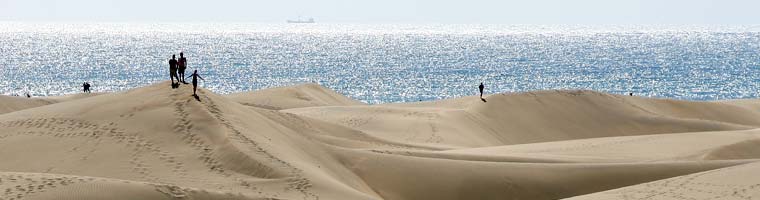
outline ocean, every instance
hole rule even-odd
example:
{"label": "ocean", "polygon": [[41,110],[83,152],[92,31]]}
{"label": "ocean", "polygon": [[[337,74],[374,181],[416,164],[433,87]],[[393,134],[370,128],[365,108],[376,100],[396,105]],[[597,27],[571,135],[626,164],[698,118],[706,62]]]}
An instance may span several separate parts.
{"label": "ocean", "polygon": [[79,93],[83,82],[91,82],[94,92],[120,91],[168,80],[168,61],[172,55],[182,52],[188,57],[188,75],[196,69],[205,79],[200,86],[224,94],[311,82],[317,83],[353,98],[372,104],[442,99],[477,94],[479,82],[484,82],[487,93],[495,93],[560,89],[583,89],[619,94],[633,93],[638,96],[692,100],[713,100],[757,98],[760,90],[760,26],[614,25],[379,25],[357,24],[220,24],[184,23],[170,24],[112,23],[35,23],[1,22],[0,27],[0,94],[45,96]]}

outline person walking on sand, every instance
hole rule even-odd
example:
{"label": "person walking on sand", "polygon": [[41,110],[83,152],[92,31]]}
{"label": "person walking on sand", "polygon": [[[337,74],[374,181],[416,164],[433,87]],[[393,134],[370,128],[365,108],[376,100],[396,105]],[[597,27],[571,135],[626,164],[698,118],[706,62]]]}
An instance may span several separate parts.
{"label": "person walking on sand", "polygon": [[177,68],[178,62],[175,55],[172,55],[172,57],[169,61],[170,69],[170,77],[172,85],[172,88],[175,88],[175,84],[174,79],[176,77],[178,82],[180,80],[176,73],[177,73]]}
{"label": "person walking on sand", "polygon": [[178,61],[178,68],[179,78],[181,79],[180,82],[187,84],[185,77],[186,63],[187,61],[183,54],[183,52],[180,52],[180,57]]}
{"label": "person walking on sand", "polygon": [[87,82],[84,82],[83,87],[83,92],[86,93],[91,93],[90,87],[92,86]]}
{"label": "person walking on sand", "polygon": [[187,77],[192,77],[193,93],[194,91],[193,95],[197,97],[196,91],[197,89],[197,79],[200,78],[200,79],[205,81],[201,76],[197,74],[197,70],[194,70],[194,73]]}
{"label": "person walking on sand", "polygon": [[483,99],[484,86],[483,82],[481,82],[478,88],[479,88],[480,96],[481,99]]}

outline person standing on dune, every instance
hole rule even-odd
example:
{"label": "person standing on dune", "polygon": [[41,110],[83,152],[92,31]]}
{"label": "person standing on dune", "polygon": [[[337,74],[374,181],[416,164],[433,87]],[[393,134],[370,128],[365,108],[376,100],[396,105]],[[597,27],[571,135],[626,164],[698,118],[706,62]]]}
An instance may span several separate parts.
{"label": "person standing on dune", "polygon": [[201,76],[197,74],[197,70],[194,70],[194,73],[187,77],[192,77],[193,92],[195,93],[192,95],[197,97],[196,91],[197,87],[197,79],[200,78],[200,79],[205,81]]}
{"label": "person standing on dune", "polygon": [[178,81],[181,82],[185,84],[187,84],[185,77],[186,63],[187,61],[183,54],[183,52],[180,52],[180,57],[178,61],[178,67],[179,77],[177,78],[182,79]]}
{"label": "person standing on dune", "polygon": [[172,55],[172,57],[169,62],[170,68],[170,76],[171,80],[172,88],[175,88],[175,84],[174,79],[176,77],[178,82],[180,81],[179,77],[177,77],[177,68],[178,62],[175,55]]}
{"label": "person standing on dune", "polygon": [[484,86],[483,82],[481,82],[478,88],[479,88],[480,96],[481,99],[483,99]]}

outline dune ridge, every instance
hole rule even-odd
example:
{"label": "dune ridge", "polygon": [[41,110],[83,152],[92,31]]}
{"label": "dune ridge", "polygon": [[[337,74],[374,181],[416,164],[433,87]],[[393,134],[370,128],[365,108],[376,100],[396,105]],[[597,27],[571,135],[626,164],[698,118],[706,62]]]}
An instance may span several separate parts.
{"label": "dune ridge", "polygon": [[306,83],[293,86],[285,87],[271,88],[255,91],[238,93],[226,95],[230,99],[244,105],[269,109],[273,109],[278,110],[294,108],[322,106],[336,106],[359,105],[365,104],[344,96],[334,91],[319,85],[312,83]]}
{"label": "dune ridge", "polygon": [[85,94],[77,94],[61,96],[45,97],[38,97],[28,98],[16,96],[10,96],[0,95],[0,114],[8,113],[26,109],[48,105],[62,102],[67,101],[80,99],[98,95],[103,93],[89,93]]}
{"label": "dune ridge", "polygon": [[[460,147],[475,147],[542,142],[589,138],[687,132],[740,130],[750,129],[758,125],[760,121],[750,117],[760,115],[759,112],[720,102],[707,102],[703,103],[649,99],[606,94],[590,91],[539,91],[513,94],[499,94],[488,96],[488,103],[471,103],[478,100],[470,100],[466,104],[455,100],[444,101],[439,104],[427,103],[410,106],[386,105],[360,106],[335,106],[288,109],[283,111],[340,124],[390,139],[416,143],[440,144],[441,148]],[[717,113],[723,113],[727,118],[709,118]],[[390,124],[403,124],[399,126],[384,126]],[[703,109],[711,106],[716,108],[710,109]]]}
{"label": "dune ridge", "polygon": [[[178,89],[167,88],[168,81],[149,86],[114,93],[31,99],[10,97],[0,97],[0,161],[0,199],[389,199],[554,199],[574,197],[584,199],[621,199],[649,192],[665,199],[677,199],[651,187],[658,185],[674,186],[678,181],[689,180],[688,184],[714,183],[724,185],[739,184],[747,188],[736,197],[759,197],[758,179],[746,180],[738,177],[756,176],[753,170],[760,156],[757,149],[760,120],[760,100],[696,102],[624,96],[588,91],[544,91],[488,95],[483,103],[476,97],[465,97],[440,101],[367,105],[315,84],[307,84],[220,96],[200,87],[198,100],[192,97],[192,90],[184,86]],[[705,200],[709,195],[736,192],[732,189],[712,189],[710,194],[692,197]]]}

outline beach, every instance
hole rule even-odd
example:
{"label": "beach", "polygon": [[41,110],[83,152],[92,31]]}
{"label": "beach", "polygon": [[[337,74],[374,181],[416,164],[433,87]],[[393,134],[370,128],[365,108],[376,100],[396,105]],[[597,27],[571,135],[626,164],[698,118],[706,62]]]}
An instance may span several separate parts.
{"label": "beach", "polygon": [[760,199],[760,149],[760,100],[689,101],[611,94],[585,90],[556,90],[487,94],[485,102],[474,96],[428,101],[368,105],[316,84],[304,84],[222,95],[199,87],[197,100],[188,85],[172,90],[168,81],[118,92],[83,94],[52,97],[0,97],[0,199],[347,199],[377,199],[400,200],[435,199]]}

